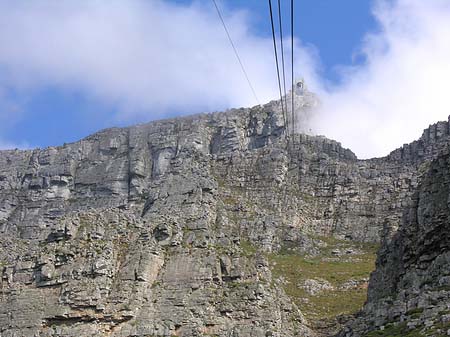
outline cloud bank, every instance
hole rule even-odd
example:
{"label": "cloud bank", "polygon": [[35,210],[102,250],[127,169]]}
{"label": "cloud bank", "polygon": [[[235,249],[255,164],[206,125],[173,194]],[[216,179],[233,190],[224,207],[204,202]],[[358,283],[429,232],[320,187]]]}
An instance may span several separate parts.
{"label": "cloud bank", "polygon": [[[24,89],[54,86],[80,91],[87,95],[118,107],[117,119],[134,120],[146,120],[161,117],[168,113],[174,114],[216,110],[229,107],[257,105],[237,62],[211,1],[195,2],[191,5],[182,5],[160,0],[64,1],[47,0],[37,1],[16,1],[0,0],[0,71],[3,82]],[[228,13],[222,3],[229,29],[261,102],[265,102],[276,97],[276,82],[271,39],[252,34],[249,15],[245,12]],[[313,61],[307,50],[299,47],[299,67],[307,70],[305,76],[313,76]]]}
{"label": "cloud bank", "polygon": [[[255,100],[243,76],[212,4],[208,1],[199,1],[187,6],[160,0],[121,0],[61,1],[50,0],[34,1],[16,1],[0,0],[0,122],[19,115],[20,108],[1,93],[10,90],[27,94],[50,87],[77,92],[114,108],[117,113],[112,119],[130,122],[145,121],[170,115],[207,111],[215,111],[230,107],[256,105]],[[331,85],[318,74],[318,56],[314,48],[296,43],[297,70],[301,68],[311,90],[319,92],[323,104],[313,121],[313,131],[338,140],[364,158],[385,155],[393,149],[419,137],[423,128],[433,122],[446,119],[450,112],[447,90],[450,76],[450,4],[447,0],[375,0],[374,13],[380,29],[366,35],[358,50],[365,60],[362,64],[341,68],[341,82]],[[271,39],[254,33],[249,13],[227,11],[226,2],[221,2],[229,29],[261,102],[278,97]]]}
{"label": "cloud bank", "polygon": [[450,2],[446,0],[400,0],[396,1],[377,1],[373,12],[379,24],[379,32],[367,35],[361,46],[361,52],[367,61],[359,66],[342,69],[342,83],[325,89],[322,93],[323,107],[314,122],[314,129],[318,132],[340,141],[361,157],[365,158],[386,155],[395,148],[419,138],[425,127],[440,120],[446,120],[450,112],[449,90],[450,70]]}

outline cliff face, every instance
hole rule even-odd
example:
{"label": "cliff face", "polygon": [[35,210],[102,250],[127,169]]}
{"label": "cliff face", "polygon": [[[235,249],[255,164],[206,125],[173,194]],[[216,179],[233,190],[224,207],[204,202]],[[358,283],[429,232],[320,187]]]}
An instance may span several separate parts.
{"label": "cliff face", "polygon": [[410,205],[405,210],[401,226],[392,239],[385,241],[378,254],[376,271],[371,276],[368,294],[368,301],[360,315],[341,336],[360,336],[372,330],[376,330],[376,336],[393,336],[395,332],[403,336],[450,336],[450,154],[448,149],[443,149],[436,158],[426,163],[418,186],[411,199]]}
{"label": "cliff face", "polygon": [[[430,160],[439,155],[449,136],[448,123],[432,127],[419,141],[395,151],[386,158],[362,161],[335,142],[325,138],[297,134],[288,141],[283,136],[284,125],[278,102],[272,102],[264,106],[155,122],[128,128],[104,130],[76,143],[41,150],[0,152],[0,261],[1,265],[0,336],[314,336],[300,310],[274,281],[267,256],[287,249],[296,253],[316,254],[324,244],[322,237],[334,237],[354,242],[385,242],[380,254],[377,271],[372,278],[368,307],[396,289],[400,270],[407,270],[414,262],[398,268],[394,263],[401,255],[391,245],[402,245],[402,252],[409,251],[407,261],[433,262],[439,254],[424,258],[413,252],[416,243],[404,244],[403,231],[408,221],[404,220],[401,231],[396,234],[404,209],[410,205],[411,195],[425,210],[427,199],[416,199],[417,192],[428,185],[420,179]],[[299,111],[309,111],[316,100],[310,93],[303,93],[297,99]],[[414,235],[422,235],[418,228]]]}

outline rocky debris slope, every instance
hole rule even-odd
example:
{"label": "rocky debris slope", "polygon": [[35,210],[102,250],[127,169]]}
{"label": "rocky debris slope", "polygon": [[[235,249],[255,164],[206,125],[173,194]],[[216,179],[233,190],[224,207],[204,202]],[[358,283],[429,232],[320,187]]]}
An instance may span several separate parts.
{"label": "rocky debris slope", "polygon": [[[272,102],[263,106],[154,122],[127,128],[104,130],[73,144],[29,151],[0,151],[0,336],[233,336],[315,336],[300,310],[275,280],[268,256],[285,252],[318,256],[324,244],[324,236],[352,242],[378,242],[382,238],[389,241],[400,225],[403,210],[419,185],[419,176],[449,137],[448,128],[437,127],[414,145],[406,146],[385,158],[363,161],[338,143],[321,137],[296,134],[287,142],[279,102]],[[301,90],[296,100],[302,121],[317,102],[313,94]]]}

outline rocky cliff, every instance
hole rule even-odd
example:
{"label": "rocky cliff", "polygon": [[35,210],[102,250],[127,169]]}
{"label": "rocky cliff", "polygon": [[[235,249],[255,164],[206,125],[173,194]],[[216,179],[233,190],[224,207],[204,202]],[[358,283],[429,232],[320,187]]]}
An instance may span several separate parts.
{"label": "rocky cliff", "polygon": [[[427,264],[430,287],[442,281],[444,261],[439,252],[448,249],[445,245],[428,253],[435,240],[430,236],[424,249],[414,252],[426,230],[421,228],[423,221],[411,226],[414,210],[430,223],[446,209],[428,206],[441,192],[418,199],[421,190],[426,193],[428,187],[441,188],[433,174],[437,170],[445,177],[446,171],[431,168],[444,160],[440,156],[449,138],[448,123],[441,123],[428,129],[420,140],[395,151],[389,157],[362,161],[338,143],[322,137],[297,134],[286,140],[279,102],[272,102],[263,106],[154,122],[127,128],[104,130],[73,144],[29,151],[0,151],[0,336],[314,336],[322,333],[304,317],[306,307],[292,298],[282,264],[293,256],[317,257],[332,245],[330,237],[342,243],[359,243],[361,248],[382,241],[377,270],[372,277],[365,313],[380,312],[374,324],[360,318],[346,333],[364,333],[382,325],[387,317],[396,318],[398,305],[383,307],[380,303],[398,289],[407,287],[400,279],[418,264]],[[303,117],[317,103],[314,95],[303,91],[297,98],[297,109]],[[334,265],[343,258],[339,250],[323,258]],[[448,243],[448,237],[439,236],[443,221],[441,215],[435,235]],[[410,209],[410,217],[403,217],[404,209]],[[345,262],[353,265],[360,257]],[[318,284],[314,278],[309,284]],[[290,269],[301,268],[293,264]]]}
{"label": "rocky cliff", "polygon": [[[404,212],[401,226],[392,238],[386,238],[378,254],[376,271],[371,276],[367,303],[357,319],[342,332],[340,336],[450,336],[450,155],[449,148],[442,143],[440,151],[435,152],[435,158],[425,162],[419,177],[420,182]],[[444,124],[439,122],[434,128]],[[428,129],[424,135],[430,134]]]}

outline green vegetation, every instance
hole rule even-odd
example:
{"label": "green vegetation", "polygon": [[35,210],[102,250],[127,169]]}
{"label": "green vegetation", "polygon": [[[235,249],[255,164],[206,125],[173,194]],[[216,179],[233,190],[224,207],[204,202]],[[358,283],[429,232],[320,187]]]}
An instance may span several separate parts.
{"label": "green vegetation", "polygon": [[441,291],[450,291],[450,285],[443,285],[445,286],[440,286],[436,288],[436,290]]}
{"label": "green vegetation", "polygon": [[450,314],[450,310],[441,310],[440,312],[439,310],[439,315],[443,316],[444,315]]}
{"label": "green vegetation", "polygon": [[249,257],[251,257],[255,255],[257,251],[257,248],[249,241],[245,240],[241,240],[240,242],[240,246],[242,250],[244,256]]}
{"label": "green vegetation", "polygon": [[410,310],[407,312],[406,313],[407,316],[409,316],[414,319],[415,318],[419,318],[421,315],[424,309],[422,308],[417,308]]}
{"label": "green vegetation", "polygon": [[[361,280],[366,279],[375,268],[376,246],[369,244],[357,244],[333,238],[319,238],[327,245],[322,248],[319,255],[311,257],[300,255],[284,249],[278,254],[270,254],[269,259],[274,279],[281,279],[284,290],[301,309],[307,318],[311,320],[331,319],[342,314],[351,314],[357,312],[363,305],[367,296],[367,284]],[[302,287],[304,282],[309,279],[328,281],[332,289],[324,289],[315,294],[311,294]],[[357,252],[353,254],[347,254],[337,257],[331,253],[337,248],[341,250],[352,249]],[[361,281],[354,286],[342,287],[349,280]]]}
{"label": "green vegetation", "polygon": [[[450,323],[448,322],[441,322],[436,324],[428,330],[427,329],[427,334],[433,334],[434,336],[435,337],[442,337],[449,336],[445,333],[449,330],[450,330]],[[438,331],[440,331],[439,335],[435,333]]]}
{"label": "green vegetation", "polygon": [[239,201],[238,198],[232,195],[227,195],[222,198],[223,203],[228,206],[235,206],[238,202]]}

